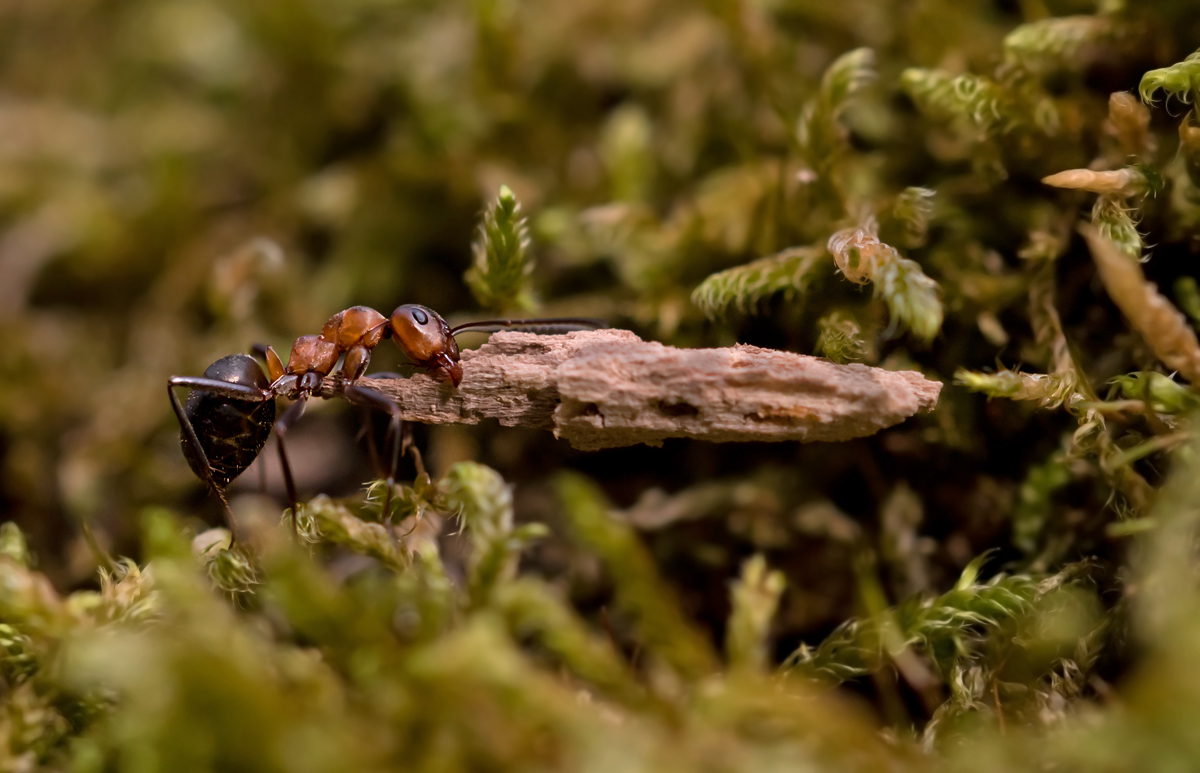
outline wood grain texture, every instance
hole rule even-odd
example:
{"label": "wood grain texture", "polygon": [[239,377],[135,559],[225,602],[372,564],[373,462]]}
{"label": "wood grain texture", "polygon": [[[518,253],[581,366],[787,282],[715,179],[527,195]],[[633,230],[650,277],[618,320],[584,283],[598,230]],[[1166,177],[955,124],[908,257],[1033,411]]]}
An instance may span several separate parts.
{"label": "wood grain texture", "polygon": [[[507,331],[494,333],[482,348],[462,353],[464,377],[458,390],[421,372],[407,379],[362,379],[357,383],[377,389],[398,402],[403,419],[428,423],[475,423],[490,417],[505,425],[550,429],[579,449],[592,450],[644,443],[656,446],[669,437],[685,437],[716,442],[745,441],[837,441],[870,435],[920,412],[933,410],[942,385],[913,371],[896,372],[859,365],[839,365],[819,358],[743,345],[720,349],[681,349],[643,340],[627,330],[598,330],[549,336]],[[339,394],[340,385],[327,382],[323,396]]]}

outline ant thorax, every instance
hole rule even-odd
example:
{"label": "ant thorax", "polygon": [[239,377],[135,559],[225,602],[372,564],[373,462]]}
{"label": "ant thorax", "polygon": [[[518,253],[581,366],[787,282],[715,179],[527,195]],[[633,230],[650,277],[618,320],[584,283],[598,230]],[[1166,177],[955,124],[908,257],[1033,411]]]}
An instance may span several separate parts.
{"label": "ant thorax", "polygon": [[334,343],[341,354],[356,346],[363,346],[369,350],[375,348],[382,339],[388,327],[388,319],[373,309],[363,306],[355,306],[338,313],[329,319],[322,328],[321,337]]}
{"label": "ant thorax", "polygon": [[296,339],[291,352],[286,371],[289,374],[301,375],[310,372],[316,372],[323,376],[332,371],[340,354],[335,343],[319,335],[306,335]]}

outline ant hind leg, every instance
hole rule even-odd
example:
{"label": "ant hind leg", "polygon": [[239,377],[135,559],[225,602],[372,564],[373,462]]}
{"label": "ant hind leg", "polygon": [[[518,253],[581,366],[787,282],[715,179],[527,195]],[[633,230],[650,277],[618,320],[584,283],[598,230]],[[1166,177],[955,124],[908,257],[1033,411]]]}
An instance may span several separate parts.
{"label": "ant hind leg", "polygon": [[222,503],[230,529],[231,543],[236,541],[236,524],[233,513],[223,487],[216,481],[213,469],[201,444],[194,427],[175,392],[176,386],[187,386],[191,388],[204,388],[184,383],[185,379],[173,376],[168,382],[168,393],[171,404],[182,431],[182,439],[190,458],[196,462],[197,471],[204,482]]}

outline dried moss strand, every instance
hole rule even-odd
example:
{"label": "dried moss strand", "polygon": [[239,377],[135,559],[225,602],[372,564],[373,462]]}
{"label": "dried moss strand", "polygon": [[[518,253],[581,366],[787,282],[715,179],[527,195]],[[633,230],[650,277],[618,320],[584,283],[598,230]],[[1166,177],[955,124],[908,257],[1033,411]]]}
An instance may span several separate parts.
{"label": "dried moss strand", "polygon": [[1080,229],[1089,247],[1101,278],[1110,296],[1131,324],[1145,339],[1158,358],[1165,364],[1193,383],[1200,383],[1200,342],[1185,317],[1160,294],[1155,286],[1147,281],[1139,264],[1126,255],[1117,244],[1107,238],[1095,226],[1085,225]]}

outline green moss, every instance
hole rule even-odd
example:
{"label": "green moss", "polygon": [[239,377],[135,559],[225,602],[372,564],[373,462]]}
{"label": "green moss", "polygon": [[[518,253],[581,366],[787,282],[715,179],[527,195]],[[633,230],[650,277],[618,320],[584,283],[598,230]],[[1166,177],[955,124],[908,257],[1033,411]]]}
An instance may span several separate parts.
{"label": "green moss", "polygon": [[[1195,124],[1200,20],[1188,3],[1057,0],[1010,2],[510,2],[245,4],[222,0],[36,1],[3,10],[0,124],[0,509],[15,522],[0,527],[0,771],[357,770],[1188,770],[1196,765],[1200,686],[1192,675],[1200,633],[1195,564],[1198,450],[1193,443],[1200,298],[1189,262],[1200,217],[1200,130]],[[434,475],[395,486],[388,513],[378,464],[350,449],[353,416],[340,401],[312,406],[290,435],[302,505],[278,517],[274,450],[230,489],[238,541],[179,453],[178,427],[162,392],[168,375],[197,375],[215,358],[267,341],[278,350],[352,304],[388,310],[419,301],[458,321],[517,313],[597,317],[676,346],[756,345],[826,356],[867,380],[866,365],[919,370],[946,383],[934,412],[848,444],[684,444],[576,455],[544,431],[487,425],[418,429],[415,439]],[[1106,295],[1078,227],[1146,267]],[[379,346],[371,371],[403,368],[394,346]]]}

